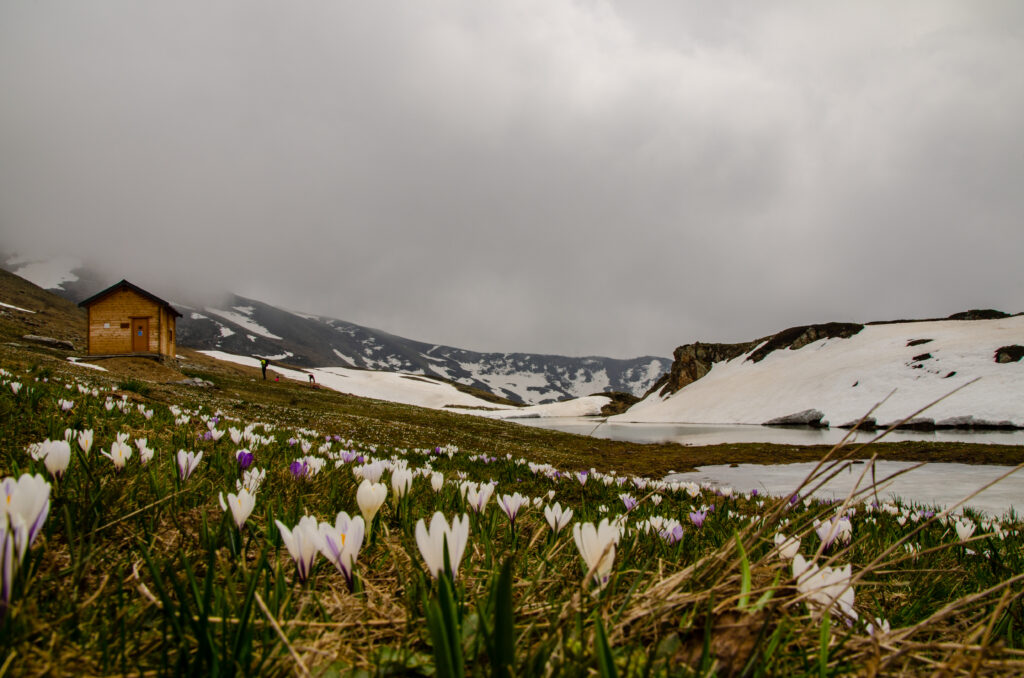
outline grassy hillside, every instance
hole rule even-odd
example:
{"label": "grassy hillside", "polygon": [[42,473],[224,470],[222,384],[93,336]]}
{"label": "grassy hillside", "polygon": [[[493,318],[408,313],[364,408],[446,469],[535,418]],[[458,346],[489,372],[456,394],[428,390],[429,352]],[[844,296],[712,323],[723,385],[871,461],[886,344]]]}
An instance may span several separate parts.
{"label": "grassy hillside", "polygon": [[[68,352],[23,342],[24,312],[0,314],[0,473],[6,499],[0,550],[4,586],[0,612],[0,674],[391,675],[682,675],[1008,674],[1024,672],[1024,545],[1017,520],[994,521],[971,513],[937,514],[924,507],[873,504],[868,494],[838,505],[798,497],[764,497],[661,482],[664,472],[707,461],[822,458],[824,449],[755,445],[691,448],[597,440],[479,418],[356,398],[288,381],[263,382],[255,371],[184,350],[178,367],[137,359],[104,360],[104,372],[67,362]],[[387,500],[359,532],[359,483],[379,473]],[[453,553],[417,530],[437,511],[448,521],[464,514],[468,533],[455,529],[446,540]],[[53,306],[35,327],[39,333],[73,335],[76,309]],[[938,453],[922,445],[868,448],[897,458]],[[574,513],[556,533],[544,515],[555,502]],[[499,496],[527,496],[513,522],[499,505]],[[801,539],[794,553],[780,553],[775,535]],[[254,509],[241,522],[242,488],[253,491]],[[187,376],[208,380],[211,389],[173,383]],[[203,454],[188,475],[182,470],[185,453]],[[5,287],[0,301],[29,308],[33,299],[16,300]],[[479,512],[473,508],[491,481],[497,484]],[[991,457],[1006,461],[1021,450],[1001,447]],[[972,446],[959,452],[978,456],[987,446]],[[254,468],[266,474],[256,488]]]}

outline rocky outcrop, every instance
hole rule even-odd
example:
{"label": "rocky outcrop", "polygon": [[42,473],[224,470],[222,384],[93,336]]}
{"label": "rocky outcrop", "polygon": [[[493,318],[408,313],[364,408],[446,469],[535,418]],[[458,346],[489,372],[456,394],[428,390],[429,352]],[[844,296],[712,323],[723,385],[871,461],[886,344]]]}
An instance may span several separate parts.
{"label": "rocky outcrop", "polygon": [[824,413],[815,409],[809,409],[795,413],[772,419],[763,423],[764,426],[805,426],[815,428],[828,428],[828,421],[823,421]]}
{"label": "rocky outcrop", "polygon": [[611,416],[623,413],[641,399],[631,393],[615,392],[604,392],[596,395],[601,395],[609,397],[609,402],[602,407],[600,412],[601,416]]}
{"label": "rocky outcrop", "polygon": [[52,348],[64,350],[73,351],[74,347],[73,342],[52,337],[27,334],[22,336],[23,340],[42,345]]}
{"label": "rocky outcrop", "polygon": [[703,343],[699,342],[678,347],[674,352],[674,361],[669,372],[653,385],[648,393],[656,391],[663,397],[673,394],[689,384],[705,376],[710,370],[713,363],[727,361],[747,353],[759,344],[762,340],[737,344]]}
{"label": "rocky outcrop", "polygon": [[1020,361],[1024,356],[1024,346],[1015,345],[1001,347],[995,351],[995,362],[1002,364]]}
{"label": "rocky outcrop", "polygon": [[953,320],[982,320],[1001,319],[1011,317],[1010,314],[994,309],[974,309],[957,313],[950,315],[948,319]]}
{"label": "rocky outcrop", "polygon": [[762,360],[773,351],[787,348],[794,350],[823,339],[832,338],[849,338],[859,333],[865,326],[855,323],[840,323],[835,322],[831,323],[792,327],[771,337],[749,356],[748,360],[756,363]]}
{"label": "rocky outcrop", "polygon": [[863,325],[852,323],[827,323],[815,325],[793,327],[772,336],[745,343],[729,344],[698,342],[681,346],[675,349],[674,360],[669,372],[652,385],[645,396],[656,392],[663,397],[667,397],[706,375],[714,363],[727,361],[753,351],[747,359],[757,363],[773,351],[786,348],[795,350],[821,339],[851,337],[863,330]]}

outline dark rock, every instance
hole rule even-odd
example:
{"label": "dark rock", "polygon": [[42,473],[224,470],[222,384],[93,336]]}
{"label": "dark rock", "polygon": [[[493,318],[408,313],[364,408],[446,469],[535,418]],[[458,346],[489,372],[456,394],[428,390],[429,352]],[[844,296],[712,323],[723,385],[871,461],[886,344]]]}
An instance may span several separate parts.
{"label": "dark rock", "polygon": [[912,347],[917,346],[928,343],[934,340],[930,339],[914,339],[916,340],[911,340],[906,343],[907,347]]}
{"label": "dark rock", "polygon": [[855,323],[834,323],[829,323],[789,328],[771,337],[752,353],[747,359],[753,362],[758,362],[775,350],[787,348],[795,350],[814,342],[828,338],[849,338],[859,333],[865,326]]}
{"label": "dark rock", "polygon": [[842,429],[850,429],[857,428],[857,430],[866,431],[874,431],[878,429],[876,419],[872,417],[867,417],[858,426],[858,421],[854,421],[848,422],[838,427]]}
{"label": "dark rock", "polygon": [[214,383],[197,377],[193,378],[188,378],[174,382],[174,384],[190,386],[201,388],[214,388]]}
{"label": "dark rock", "polygon": [[806,426],[814,428],[823,428],[828,427],[828,422],[823,420],[824,415],[821,411],[814,409],[809,409],[803,411],[772,419],[763,423],[764,426]]}
{"label": "dark rock", "polygon": [[1017,426],[1013,422],[1005,420],[1001,421],[993,421],[977,418],[972,415],[966,415],[964,416],[952,417],[940,421],[935,424],[936,429],[981,430],[1020,430],[1021,427]]}
{"label": "dark rock", "polygon": [[944,379],[945,378],[949,378],[954,376],[955,374],[956,376],[956,371],[952,371],[945,375]]}
{"label": "dark rock", "polygon": [[947,319],[954,320],[984,320],[999,319],[1011,317],[1008,313],[992,309],[973,309],[967,311],[953,314]]}
{"label": "dark rock", "polygon": [[1000,363],[1008,363],[1020,361],[1024,356],[1024,346],[1017,345],[1003,346],[995,351],[995,362]]}
{"label": "dark rock", "polygon": [[740,344],[712,344],[699,342],[678,347],[674,353],[674,361],[667,376],[655,384],[649,393],[660,386],[659,395],[664,396],[670,395],[704,376],[711,370],[713,363],[731,360],[748,352],[762,342],[754,341]]}
{"label": "dark rock", "polygon": [[927,360],[932,358],[932,356],[929,352],[912,357],[912,361],[917,362]]}
{"label": "dark rock", "polygon": [[21,337],[23,340],[50,347],[60,349],[72,351],[74,350],[74,346],[72,342],[66,340],[62,340],[46,336],[28,334]]}
{"label": "dark rock", "polygon": [[629,393],[617,392],[604,392],[596,395],[601,395],[609,397],[609,402],[603,406],[600,412],[601,416],[611,416],[625,412],[630,407],[637,402],[639,402],[640,398]]}
{"label": "dark rock", "polygon": [[[900,424],[895,426],[895,430],[935,431],[936,425],[934,419],[925,417],[919,417],[917,418],[913,418]],[[888,428],[892,425],[889,425],[884,428]]]}

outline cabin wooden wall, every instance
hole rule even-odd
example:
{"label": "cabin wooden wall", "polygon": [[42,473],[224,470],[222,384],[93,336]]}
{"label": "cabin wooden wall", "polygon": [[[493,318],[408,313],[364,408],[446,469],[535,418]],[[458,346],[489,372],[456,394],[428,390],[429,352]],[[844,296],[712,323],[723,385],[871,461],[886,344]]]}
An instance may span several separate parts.
{"label": "cabin wooden wall", "polygon": [[160,315],[159,318],[161,330],[159,334],[159,353],[172,357],[176,357],[176,330],[175,317],[165,306],[159,306]]}
{"label": "cabin wooden wall", "polygon": [[89,353],[95,355],[132,353],[131,318],[147,317],[149,322],[148,352],[174,356],[176,345],[176,331],[173,317],[165,307],[130,290],[118,290],[89,306],[88,347]]}

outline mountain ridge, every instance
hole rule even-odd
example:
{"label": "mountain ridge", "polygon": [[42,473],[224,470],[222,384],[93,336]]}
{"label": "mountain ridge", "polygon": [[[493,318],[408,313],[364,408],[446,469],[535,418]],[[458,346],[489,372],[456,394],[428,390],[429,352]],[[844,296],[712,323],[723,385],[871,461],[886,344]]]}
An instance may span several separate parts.
{"label": "mountain ridge", "polygon": [[[214,350],[243,355],[264,357],[307,368],[335,366],[433,376],[522,404],[542,404],[599,393],[619,392],[641,397],[669,368],[673,360],[655,355],[624,359],[595,356],[572,357],[553,354],[482,352],[415,340],[328,316],[290,311],[257,300],[233,294],[211,294],[209,301],[171,302],[183,316],[177,320],[177,338],[179,345],[200,350]],[[51,285],[45,288],[75,304],[116,281],[85,267],[57,270],[70,264],[61,260],[47,270],[46,262],[30,262]],[[2,256],[3,265],[8,269],[25,265],[25,260]]]}

